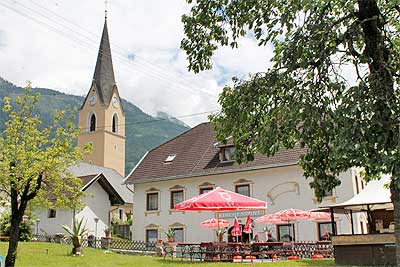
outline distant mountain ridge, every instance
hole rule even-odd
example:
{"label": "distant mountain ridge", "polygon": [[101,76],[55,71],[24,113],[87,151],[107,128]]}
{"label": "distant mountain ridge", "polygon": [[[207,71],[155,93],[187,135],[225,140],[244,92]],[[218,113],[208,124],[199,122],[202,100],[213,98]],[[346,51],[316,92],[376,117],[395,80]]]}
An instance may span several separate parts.
{"label": "distant mountain ridge", "polygon": [[[145,113],[135,105],[123,99],[122,102],[126,116],[125,126],[126,138],[126,148],[125,173],[128,174],[140,159],[145,152],[163,143],[189,129],[189,126],[175,118],[165,113],[158,113],[155,118]],[[63,93],[55,90],[43,88],[34,88],[33,91],[41,93],[41,98],[38,106],[38,110],[41,116],[41,119],[46,126],[52,121],[55,110],[65,109],[66,106],[79,109],[84,101],[83,97]],[[0,107],[3,107],[3,97],[8,96],[14,98],[23,92],[23,88],[17,86],[0,77]],[[0,132],[4,130],[7,117],[3,112],[0,112]],[[76,123],[78,117],[76,113]]]}

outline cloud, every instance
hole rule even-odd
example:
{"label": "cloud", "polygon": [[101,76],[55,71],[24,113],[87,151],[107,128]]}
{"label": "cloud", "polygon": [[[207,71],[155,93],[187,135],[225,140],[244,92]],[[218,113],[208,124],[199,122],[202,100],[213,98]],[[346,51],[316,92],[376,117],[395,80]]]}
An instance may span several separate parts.
{"label": "cloud", "polygon": [[2,30],[0,30],[0,49],[6,46],[7,45],[6,38],[6,33]]}
{"label": "cloud", "polygon": [[[230,83],[232,75],[244,78],[250,73],[264,70],[268,67],[272,52],[271,47],[258,47],[256,42],[250,35],[240,41],[238,49],[223,48],[217,52],[213,59],[214,69],[197,74],[188,73],[186,55],[180,49],[180,42],[183,37],[183,26],[181,22],[181,15],[187,12],[189,7],[184,0],[155,0],[139,1],[114,0],[109,3],[108,26],[112,48],[114,67],[117,83],[121,96],[129,100],[146,112],[155,115],[159,110],[174,116],[193,114],[218,109],[218,95],[225,84]],[[85,95],[91,83],[101,34],[104,21],[104,5],[97,0],[46,1],[46,5],[37,0],[4,0],[11,9],[0,5],[0,55],[2,59],[0,66],[0,75],[19,85],[24,85],[26,80],[31,80],[35,86],[53,88],[67,93]],[[206,114],[182,118],[183,121],[192,126],[208,119]]]}

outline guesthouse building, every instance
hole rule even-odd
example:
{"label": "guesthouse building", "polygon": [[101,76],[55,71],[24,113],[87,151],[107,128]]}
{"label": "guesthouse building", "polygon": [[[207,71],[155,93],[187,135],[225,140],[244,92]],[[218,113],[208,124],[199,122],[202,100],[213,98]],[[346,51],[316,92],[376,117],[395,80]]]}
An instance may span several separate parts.
{"label": "guesthouse building", "polygon": [[[303,171],[298,164],[299,157],[305,153],[306,149],[298,147],[291,150],[283,150],[270,157],[263,155],[257,154],[252,162],[237,164],[234,154],[235,149],[232,144],[222,145],[216,141],[215,132],[210,123],[202,123],[186,132],[146,153],[137,165],[126,178],[125,183],[134,186],[133,239],[138,240],[154,241],[165,238],[163,232],[169,229],[175,229],[175,241],[186,242],[215,241],[216,237],[213,230],[200,228],[200,223],[215,216],[214,212],[202,211],[174,211],[173,206],[178,203],[218,187],[268,202],[268,210],[257,210],[251,211],[252,218],[256,218],[267,213],[274,213],[283,209],[294,208],[305,210],[315,209],[324,204],[328,205],[345,201],[353,197],[364,185],[356,169],[351,169],[339,175],[341,186],[336,188],[324,198],[322,204],[318,202],[313,190],[309,187],[309,181],[303,176]],[[324,240],[323,233],[332,232],[330,221],[317,221],[299,220],[299,221],[274,225],[254,224],[253,235],[258,235],[260,240],[265,240],[266,231],[272,232],[273,237],[279,240]],[[349,218],[345,215],[338,215],[334,218],[338,233],[351,233]],[[227,219],[232,223],[235,216],[239,219],[240,224],[244,225],[248,212],[224,212],[220,214],[220,218]],[[365,226],[362,217],[356,217],[355,231],[360,231]],[[225,236],[225,240],[233,241],[229,228]]]}

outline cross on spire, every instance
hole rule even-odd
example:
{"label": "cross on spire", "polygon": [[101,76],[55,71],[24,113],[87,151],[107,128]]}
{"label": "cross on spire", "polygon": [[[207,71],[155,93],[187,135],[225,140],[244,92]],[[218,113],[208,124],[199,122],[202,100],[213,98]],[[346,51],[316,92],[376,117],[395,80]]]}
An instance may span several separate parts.
{"label": "cross on spire", "polygon": [[106,0],[104,1],[105,9],[105,19],[107,19],[107,13],[108,5],[108,1]]}

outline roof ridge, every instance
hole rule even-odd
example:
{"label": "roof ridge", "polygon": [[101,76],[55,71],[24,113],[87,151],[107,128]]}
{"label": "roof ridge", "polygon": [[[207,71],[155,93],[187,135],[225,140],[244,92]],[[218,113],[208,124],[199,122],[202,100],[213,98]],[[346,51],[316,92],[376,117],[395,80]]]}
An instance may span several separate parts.
{"label": "roof ridge", "polygon": [[84,161],[82,161],[78,163],[78,165],[82,164],[82,163],[90,165],[96,167],[104,169],[111,171],[112,171],[122,177],[124,177],[123,175],[119,174],[116,170],[112,168],[99,165],[91,163]]}

